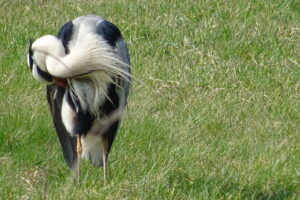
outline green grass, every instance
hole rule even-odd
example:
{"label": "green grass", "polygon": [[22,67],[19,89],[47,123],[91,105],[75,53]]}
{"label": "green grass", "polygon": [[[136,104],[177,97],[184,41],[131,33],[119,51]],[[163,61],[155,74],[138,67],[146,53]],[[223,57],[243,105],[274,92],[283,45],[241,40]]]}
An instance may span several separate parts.
{"label": "green grass", "polygon": [[[65,1],[19,0],[8,1],[0,0],[0,199],[271,199],[300,199],[300,45],[300,3],[296,0],[240,1],[236,0],[220,1],[184,1],[178,0],[154,1],[95,1],[69,0]],[[80,188],[72,183],[69,170],[64,162],[57,137],[53,128],[43,86],[33,79],[26,64],[26,57],[29,38],[37,38],[46,34],[55,34],[64,23],[78,16],[91,13],[105,17],[117,25],[127,41],[132,61],[134,79],[127,113],[110,155],[109,165],[110,173],[110,184],[103,185],[102,169],[93,168],[88,162],[84,163]]]}

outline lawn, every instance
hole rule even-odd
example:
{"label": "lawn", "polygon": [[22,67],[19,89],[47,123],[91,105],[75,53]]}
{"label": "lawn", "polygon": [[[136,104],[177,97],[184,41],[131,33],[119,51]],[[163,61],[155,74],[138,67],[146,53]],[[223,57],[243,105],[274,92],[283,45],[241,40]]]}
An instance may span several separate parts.
{"label": "lawn", "polygon": [[[263,0],[259,1],[233,0],[185,0],[137,0],[93,1],[73,0],[60,1],[34,0],[0,0],[0,199],[198,199],[300,199],[300,3],[296,0]],[[55,34],[65,22],[85,14],[95,14],[106,18],[118,26],[127,42],[133,67],[133,82],[127,112],[120,130],[112,148],[109,161],[110,179],[109,184],[104,184],[102,169],[95,168],[88,162],[84,162],[80,187],[73,183],[71,175],[63,158],[46,101],[45,86],[34,80],[26,64],[26,58],[29,38],[35,39],[46,34]]]}

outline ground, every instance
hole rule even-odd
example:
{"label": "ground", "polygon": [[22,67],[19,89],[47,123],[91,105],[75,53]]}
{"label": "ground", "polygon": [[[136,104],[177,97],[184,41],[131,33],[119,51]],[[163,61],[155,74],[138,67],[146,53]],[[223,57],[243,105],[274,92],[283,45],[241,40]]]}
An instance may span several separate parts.
{"label": "ground", "polygon": [[[251,1],[241,0],[216,1],[145,0],[87,1],[78,0],[54,1],[8,1],[0,0],[0,6],[0,159],[0,196],[7,199],[210,199],[300,199],[300,104],[299,99],[300,87],[300,4],[297,0]],[[111,152],[109,162],[110,182],[104,186],[102,171],[85,162],[82,171],[82,183],[79,188],[71,180],[71,174],[64,161],[52,123],[45,95],[45,87],[34,80],[25,64],[29,40],[48,34],[55,34],[64,23],[81,15],[92,14],[103,16],[118,26],[127,42],[133,67],[133,83],[126,115]]]}

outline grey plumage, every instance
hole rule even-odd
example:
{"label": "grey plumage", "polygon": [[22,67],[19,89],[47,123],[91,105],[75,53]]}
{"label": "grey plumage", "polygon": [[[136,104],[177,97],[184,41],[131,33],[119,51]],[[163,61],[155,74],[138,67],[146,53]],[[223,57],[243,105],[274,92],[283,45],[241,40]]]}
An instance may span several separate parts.
{"label": "grey plumage", "polygon": [[[102,155],[109,152],[119,126],[123,112],[123,110],[126,105],[130,87],[131,75],[130,61],[127,48],[120,31],[116,26],[102,18],[93,15],[79,17],[63,25],[56,36],[47,35],[36,40],[30,44],[28,58],[28,63],[36,80],[47,84],[47,96],[54,123],[62,148],[64,157],[69,167],[73,169],[77,159],[76,152],[76,136],[80,136],[83,150],[82,156],[90,160],[96,166],[101,166],[103,161]],[[104,125],[103,119],[110,117],[114,120]],[[100,144],[107,143],[107,149],[103,149]]]}

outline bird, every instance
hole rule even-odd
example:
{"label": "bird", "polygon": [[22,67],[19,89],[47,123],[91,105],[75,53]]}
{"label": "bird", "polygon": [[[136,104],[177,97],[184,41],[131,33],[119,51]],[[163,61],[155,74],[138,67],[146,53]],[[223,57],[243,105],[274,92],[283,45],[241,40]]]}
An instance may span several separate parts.
{"label": "bird", "polygon": [[29,40],[29,48],[27,58],[27,63],[31,71],[32,75],[37,81],[46,85],[47,100],[50,108],[52,119],[62,150],[64,158],[69,168],[77,173],[79,183],[81,159],[87,159],[96,167],[103,167],[104,175],[104,179],[107,180],[107,162],[109,153],[120,126],[126,105],[131,85],[131,70],[130,59],[127,45],[118,27],[104,18],[94,15],[79,16],[73,20],[67,22],[61,27],[56,35],[46,35],[34,40]]}

